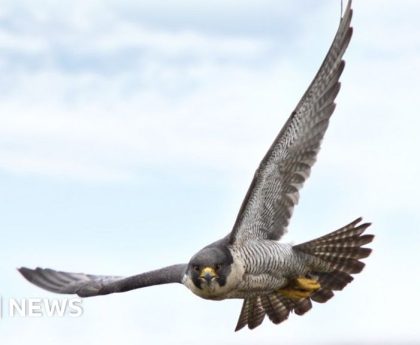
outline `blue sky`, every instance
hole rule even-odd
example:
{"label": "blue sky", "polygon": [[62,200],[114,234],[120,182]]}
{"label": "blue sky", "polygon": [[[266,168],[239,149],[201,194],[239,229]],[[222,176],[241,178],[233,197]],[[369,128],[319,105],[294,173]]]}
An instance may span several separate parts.
{"label": "blue sky", "polygon": [[[175,263],[184,262],[201,247],[229,232],[257,165],[308,84],[322,60],[337,28],[340,10],[340,1],[251,1],[215,0],[208,4],[189,0],[157,1],[0,1],[0,229],[2,236],[1,289],[2,298],[57,297],[25,282],[14,269],[20,266],[40,266],[87,273],[129,275]],[[360,216],[373,223],[371,231],[377,235],[366,269],[354,282],[325,305],[316,305],[303,317],[292,315],[288,321],[276,327],[267,321],[255,331],[233,332],[241,306],[241,301],[210,302],[197,298],[181,285],[167,285],[123,294],[84,300],[84,314],[81,318],[1,319],[0,343],[5,344],[70,344],[75,343],[110,344],[115,342],[161,344],[223,343],[238,344],[368,344],[391,343],[412,344],[420,342],[417,311],[420,303],[415,293],[420,285],[416,264],[420,261],[418,195],[420,191],[418,153],[420,58],[419,1],[379,2],[354,2],[354,36],[345,57],[347,62],[337,108],[312,175],[305,186],[285,240],[298,243],[335,229]]]}

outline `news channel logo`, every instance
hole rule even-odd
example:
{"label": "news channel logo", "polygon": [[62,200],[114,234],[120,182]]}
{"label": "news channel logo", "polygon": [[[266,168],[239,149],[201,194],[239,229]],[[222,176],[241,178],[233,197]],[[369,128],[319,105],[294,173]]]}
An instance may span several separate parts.
{"label": "news channel logo", "polygon": [[46,317],[50,318],[59,317],[71,317],[76,318],[82,316],[84,311],[81,298],[62,298],[58,299],[29,297],[31,298],[5,298],[0,296],[0,319],[7,317],[12,318],[39,318]]}

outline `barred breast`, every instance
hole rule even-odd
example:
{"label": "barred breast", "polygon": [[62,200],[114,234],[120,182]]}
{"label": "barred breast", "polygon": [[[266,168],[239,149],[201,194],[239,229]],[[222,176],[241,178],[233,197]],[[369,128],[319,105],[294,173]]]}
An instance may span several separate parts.
{"label": "barred breast", "polygon": [[305,275],[309,269],[305,262],[304,257],[295,252],[290,244],[280,243],[268,240],[251,241],[246,242],[240,247],[232,248],[231,251],[235,253],[237,258],[242,262],[244,269],[242,280],[235,292],[234,296],[229,296],[232,298],[242,298],[260,294],[269,293],[286,285],[290,278],[300,275]]}

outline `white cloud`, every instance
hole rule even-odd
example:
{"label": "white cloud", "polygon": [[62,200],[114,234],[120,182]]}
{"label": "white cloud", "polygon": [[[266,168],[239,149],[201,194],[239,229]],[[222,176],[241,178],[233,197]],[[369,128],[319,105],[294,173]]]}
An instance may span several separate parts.
{"label": "white cloud", "polygon": [[[229,38],[192,32],[171,32],[158,29],[147,29],[118,21],[104,30],[97,31],[92,23],[89,28],[77,26],[46,34],[47,28],[41,24],[44,34],[30,28],[20,32],[4,29],[0,33],[0,47],[12,54],[3,58],[4,71],[10,83],[1,102],[0,134],[4,145],[0,153],[0,166],[6,170],[22,173],[34,173],[92,180],[93,176],[103,176],[98,180],[120,178],[125,179],[133,175],[133,167],[156,156],[163,160],[175,160],[182,155],[186,161],[199,156],[200,160],[206,160],[206,154],[200,154],[200,148],[207,151],[221,144],[213,137],[215,130],[206,138],[194,131],[208,122],[208,114],[215,113],[214,118],[224,118],[239,99],[230,101],[225,94],[242,87],[237,83],[246,78],[251,82],[262,83],[261,78],[246,67],[241,65],[228,69],[220,59],[242,60],[248,61],[266,53],[267,43],[260,40],[237,37]],[[135,56],[139,61],[124,67],[124,58],[114,58],[117,54],[130,55],[130,49],[136,49]],[[104,74],[94,61],[103,62],[105,70],[116,68],[118,73]],[[217,95],[224,97],[225,103],[214,103]],[[39,61],[36,68],[31,69],[31,59]],[[70,55],[68,64],[62,56],[63,52]],[[219,86],[224,84],[226,89],[219,91]],[[16,63],[14,56],[21,57]],[[185,143],[184,138],[192,138]]]}
{"label": "white cloud", "polygon": [[203,59],[213,59],[216,57],[222,58],[224,57],[240,59],[242,55],[249,59],[264,54],[266,49],[264,42],[256,40],[241,38],[229,38],[221,35],[215,36],[205,35],[190,31],[172,32],[157,30],[145,29],[131,23],[121,23],[110,32],[104,31],[93,40],[93,45],[89,47],[90,50],[97,53],[115,51],[130,48],[147,50],[148,54],[158,54],[160,58],[165,57],[178,57],[187,54],[186,58],[190,59],[198,55]]}
{"label": "white cloud", "polygon": [[[33,171],[34,161],[38,160],[37,173],[55,174],[71,176],[73,172],[80,178],[84,171],[89,179],[98,172],[98,167],[103,166],[102,176],[114,170],[121,176],[131,176],[134,172],[131,167],[150,161],[192,162],[225,171],[226,162],[232,159],[241,164],[255,149],[258,157],[263,153],[249,138],[255,136],[252,125],[256,123],[255,115],[270,113],[277,118],[278,98],[277,93],[281,88],[276,80],[287,75],[286,66],[273,66],[276,78],[269,76],[267,70],[256,74],[242,67],[229,68],[210,63],[184,67],[185,75],[195,86],[194,90],[185,90],[184,95],[168,99],[168,91],[137,89],[138,93],[123,96],[127,76],[123,75],[109,80],[88,75],[70,76],[54,73],[39,73],[23,77],[18,89],[9,102],[3,102],[0,106],[1,113],[7,115],[0,118],[0,131],[4,147],[0,156],[4,169],[19,170],[24,173]],[[173,85],[174,93],[178,79],[182,79],[177,68],[164,67],[160,74],[160,83]],[[270,136],[263,144],[263,151],[275,133],[269,125],[263,125],[261,129],[270,130]],[[75,163],[75,168],[59,168],[64,161]],[[283,86],[282,101],[286,104],[287,87]],[[83,91],[74,90],[76,102],[71,103],[73,90],[78,88]],[[9,156],[14,156],[19,165],[13,164]],[[24,162],[28,162],[27,156],[31,157],[28,167]],[[78,169],[80,165],[85,165],[83,170]]]}

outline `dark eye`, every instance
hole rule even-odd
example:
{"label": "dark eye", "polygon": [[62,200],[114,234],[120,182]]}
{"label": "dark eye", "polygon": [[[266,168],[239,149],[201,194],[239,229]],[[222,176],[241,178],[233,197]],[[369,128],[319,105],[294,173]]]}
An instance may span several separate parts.
{"label": "dark eye", "polygon": [[216,270],[218,270],[222,268],[222,264],[216,264],[215,267]]}
{"label": "dark eye", "polygon": [[194,265],[192,266],[193,270],[198,271],[196,272],[200,271],[200,269],[199,265]]}

